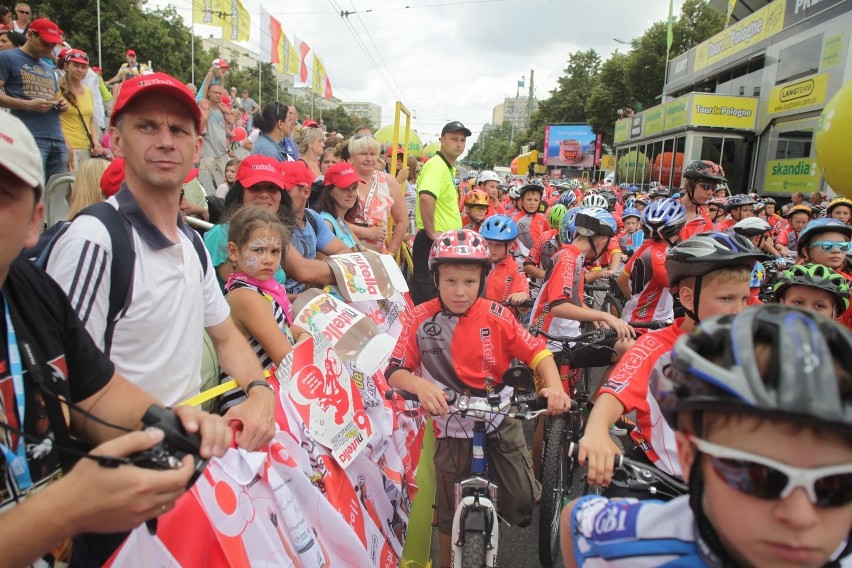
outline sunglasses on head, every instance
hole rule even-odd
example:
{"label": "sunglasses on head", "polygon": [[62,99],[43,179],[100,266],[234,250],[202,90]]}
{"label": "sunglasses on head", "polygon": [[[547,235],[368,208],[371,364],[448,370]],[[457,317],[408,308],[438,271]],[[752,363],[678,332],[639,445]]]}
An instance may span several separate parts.
{"label": "sunglasses on head", "polygon": [[366,134],[362,133],[361,134],[357,134],[351,138],[353,139],[351,140],[358,140],[364,138],[374,138],[374,136],[370,134]]}
{"label": "sunglasses on head", "polygon": [[836,249],[845,253],[852,250],[852,242],[848,241],[816,241],[810,244],[810,248],[818,248],[824,252],[829,252]]}
{"label": "sunglasses on head", "polygon": [[690,440],[702,454],[706,455],[713,470],[729,487],[747,495],[764,500],[774,500],[786,498],[797,488],[803,488],[814,505],[822,508],[847,506],[852,500],[852,464],[844,464],[815,468],[798,468],[755,454],[719,445],[691,436]]}

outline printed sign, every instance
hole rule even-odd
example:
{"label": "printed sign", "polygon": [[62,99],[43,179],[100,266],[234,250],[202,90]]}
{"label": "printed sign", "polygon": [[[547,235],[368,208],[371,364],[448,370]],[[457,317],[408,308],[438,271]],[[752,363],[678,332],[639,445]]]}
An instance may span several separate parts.
{"label": "printed sign", "polygon": [[820,69],[822,70],[836,65],[840,63],[844,40],[844,34],[841,33],[827,38],[824,41]]}
{"label": "printed sign", "polygon": [[615,125],[614,138],[614,142],[617,143],[626,141],[629,138],[630,120],[629,118],[625,118],[617,121]]}
{"label": "printed sign", "polygon": [[665,118],[664,129],[667,131],[686,127],[688,118],[689,100],[689,95],[675,99],[665,104]]}
{"label": "printed sign", "polygon": [[690,126],[701,126],[751,130],[755,129],[757,110],[757,98],[704,94],[692,94],[692,109],[690,121]]}
{"label": "printed sign", "polygon": [[846,2],[846,0],[787,0],[784,21],[784,27],[787,28],[803,20],[838,4]]}
{"label": "printed sign", "polygon": [[784,26],[784,14],[786,5],[797,0],[775,0],[775,1],[719,33],[697,46],[694,65],[694,70],[698,71],[723,60],[759,43],[782,30]]}
{"label": "printed sign", "polygon": [[367,300],[376,300],[388,298],[394,291],[384,267],[376,254],[357,252],[358,253],[340,254],[331,256],[326,260],[332,268],[341,295],[349,302]]}
{"label": "printed sign", "polygon": [[767,113],[776,114],[796,110],[815,105],[823,105],[826,99],[829,74],[824,73],[793,82],[780,85],[772,89],[768,102]]}
{"label": "printed sign", "polygon": [[767,163],[764,185],[764,191],[773,193],[790,194],[794,192],[801,192],[810,193],[819,190],[822,177],[814,158],[796,158],[794,159],[772,160]]}
{"label": "printed sign", "polygon": [[650,137],[663,131],[664,125],[665,109],[666,105],[662,104],[652,108],[644,112],[644,135]]}
{"label": "printed sign", "polygon": [[575,168],[590,168],[594,166],[596,136],[589,125],[583,124],[568,124],[564,125],[546,125],[544,164],[548,166],[569,166]]}
{"label": "printed sign", "polygon": [[335,459],[344,469],[363,451],[373,434],[373,427],[370,419],[364,411],[363,403],[358,389],[354,388],[348,369],[326,338],[321,336],[298,344],[282,362],[275,374],[281,385],[280,396],[289,398],[314,440],[330,449]]}

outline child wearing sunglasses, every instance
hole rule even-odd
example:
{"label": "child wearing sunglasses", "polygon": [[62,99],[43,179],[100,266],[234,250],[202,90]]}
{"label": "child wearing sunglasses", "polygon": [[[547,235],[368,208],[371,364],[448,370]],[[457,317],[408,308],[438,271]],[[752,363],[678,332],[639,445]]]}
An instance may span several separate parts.
{"label": "child wearing sunglasses", "polygon": [[849,541],[852,511],[852,334],[840,325],[805,310],[767,304],[732,315],[709,319],[676,343],[672,353],[672,378],[677,387],[665,405],[677,427],[678,454],[691,493],[666,503],[657,501],[613,500],[588,495],[563,510],[562,550],[566,566],[765,566],[778,567],[852,566]]}

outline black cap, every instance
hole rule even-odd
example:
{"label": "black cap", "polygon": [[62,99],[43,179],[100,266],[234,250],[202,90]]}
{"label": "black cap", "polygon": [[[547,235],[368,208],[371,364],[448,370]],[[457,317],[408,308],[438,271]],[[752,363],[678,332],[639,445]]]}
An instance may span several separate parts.
{"label": "black cap", "polygon": [[442,130],[441,135],[442,137],[446,134],[450,132],[462,132],[468,137],[472,135],[471,131],[464,126],[461,122],[457,121],[453,121],[445,125]]}

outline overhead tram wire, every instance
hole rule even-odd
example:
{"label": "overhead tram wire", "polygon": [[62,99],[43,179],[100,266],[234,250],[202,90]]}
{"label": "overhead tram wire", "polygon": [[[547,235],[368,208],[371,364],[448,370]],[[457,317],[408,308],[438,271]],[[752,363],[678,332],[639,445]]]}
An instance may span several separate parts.
{"label": "overhead tram wire", "polygon": [[343,14],[343,10],[339,9],[339,5],[336,5],[335,0],[329,0],[329,3],[341,14],[341,18],[344,24],[371,64],[388,90],[388,91],[401,100],[404,99],[398,89],[394,89],[390,82],[376,60],[359,35],[352,24]]}
{"label": "overhead tram wire", "polygon": [[396,92],[400,95],[399,100],[404,102],[405,106],[409,108],[411,107],[408,100],[404,95],[400,86],[396,80],[394,73],[392,73],[382,54],[382,51],[378,48],[360,14],[356,9],[354,4],[354,0],[349,0],[350,3],[359,21],[375,51],[388,73],[392,82],[393,82],[396,87]]}

